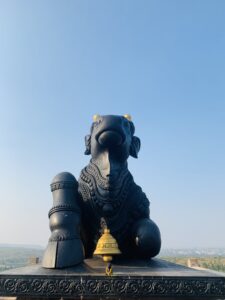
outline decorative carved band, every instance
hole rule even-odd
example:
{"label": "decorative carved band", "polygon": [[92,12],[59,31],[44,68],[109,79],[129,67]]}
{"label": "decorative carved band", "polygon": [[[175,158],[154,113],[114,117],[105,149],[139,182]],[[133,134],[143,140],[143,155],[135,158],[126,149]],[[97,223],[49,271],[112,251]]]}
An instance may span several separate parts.
{"label": "decorative carved band", "polygon": [[48,278],[42,278],[39,276],[20,276],[16,277],[12,275],[10,276],[5,275],[0,277],[0,295],[5,296],[24,296],[53,297],[57,296],[64,297],[73,297],[77,296],[82,297],[97,296],[102,297],[106,296],[127,297],[135,298],[153,296],[193,296],[218,297],[225,296],[225,278],[211,278],[213,277],[205,278],[168,278],[136,277],[114,277],[96,276],[92,278],[89,276],[66,276],[57,276],[53,277],[48,275]]}
{"label": "decorative carved band", "polygon": [[55,182],[50,185],[51,189],[51,193],[52,192],[58,189],[73,189],[77,187],[77,182],[69,181],[61,181],[59,182]]}
{"label": "decorative carved band", "polygon": [[73,240],[77,239],[75,240],[80,240],[80,239],[75,233],[65,232],[53,232],[51,235],[50,239],[49,237],[49,242],[58,241]]}
{"label": "decorative carved band", "polygon": [[63,204],[65,205],[61,205],[53,206],[50,210],[48,214],[49,218],[50,218],[51,215],[56,212],[63,211],[71,211],[78,212],[78,211],[77,207],[71,206],[73,205]]}

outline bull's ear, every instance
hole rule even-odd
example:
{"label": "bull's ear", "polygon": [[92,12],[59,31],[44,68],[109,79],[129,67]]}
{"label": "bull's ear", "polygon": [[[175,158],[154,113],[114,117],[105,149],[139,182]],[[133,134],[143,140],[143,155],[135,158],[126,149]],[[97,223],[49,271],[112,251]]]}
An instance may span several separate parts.
{"label": "bull's ear", "polygon": [[86,149],[84,153],[86,155],[90,155],[91,153],[91,135],[86,135],[85,138],[85,143]]}
{"label": "bull's ear", "polygon": [[139,157],[138,156],[138,153],[140,149],[141,143],[139,138],[135,136],[134,137],[133,135],[131,144],[130,149],[130,155],[135,158]]}

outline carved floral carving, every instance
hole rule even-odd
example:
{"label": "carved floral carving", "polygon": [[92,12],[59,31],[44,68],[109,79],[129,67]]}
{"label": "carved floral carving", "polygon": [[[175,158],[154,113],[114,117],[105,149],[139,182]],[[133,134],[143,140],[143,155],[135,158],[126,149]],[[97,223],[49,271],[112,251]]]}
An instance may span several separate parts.
{"label": "carved floral carving", "polygon": [[18,296],[25,295],[42,297],[51,296],[104,296],[111,295],[109,296],[136,297],[147,297],[152,295],[157,296],[218,296],[225,296],[225,279],[219,278],[200,278],[190,279],[186,278],[178,279],[175,278],[161,279],[147,277],[141,278],[130,278],[126,277],[120,278],[116,277],[108,278],[101,276],[90,279],[89,276],[76,278],[70,277],[66,280],[65,277],[49,277],[44,279],[36,277],[28,277],[24,276],[23,278],[0,278],[0,295],[9,296]]}

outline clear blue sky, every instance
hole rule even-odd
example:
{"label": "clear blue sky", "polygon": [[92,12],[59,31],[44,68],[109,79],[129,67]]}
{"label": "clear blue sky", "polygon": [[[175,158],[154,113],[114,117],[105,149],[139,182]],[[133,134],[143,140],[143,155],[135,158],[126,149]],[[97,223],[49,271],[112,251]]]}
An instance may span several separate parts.
{"label": "clear blue sky", "polygon": [[142,146],[138,160],[129,158],[129,166],[137,184],[141,185],[151,201],[151,215],[162,231],[163,247],[225,247],[225,91],[225,1],[205,0],[105,1],[56,1],[22,1],[0,0],[0,195],[0,243],[24,243],[46,245],[50,234],[48,223],[48,211],[53,203],[49,185],[55,174],[67,170],[78,178],[81,168],[87,164],[89,157],[84,155],[84,137],[89,131],[93,114],[131,114],[136,128],[136,134],[141,138]]}

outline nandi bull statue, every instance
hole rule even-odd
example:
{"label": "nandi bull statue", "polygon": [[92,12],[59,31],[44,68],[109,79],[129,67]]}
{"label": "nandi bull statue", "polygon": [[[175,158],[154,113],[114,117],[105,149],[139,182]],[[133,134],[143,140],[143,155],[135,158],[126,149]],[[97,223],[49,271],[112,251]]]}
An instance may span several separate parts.
{"label": "nandi bull statue", "polygon": [[66,172],[58,174],[53,180],[51,187],[53,193],[54,205],[49,214],[52,234],[43,258],[43,266],[49,268],[59,268],[71,266],[82,262],[84,257],[88,258],[92,257],[98,240],[102,232],[102,219],[114,238],[116,238],[123,257],[150,258],[155,256],[160,252],[161,242],[160,232],[157,226],[150,218],[149,201],[140,187],[136,185],[128,168],[127,160],[129,156],[137,158],[140,147],[140,139],[134,135],[135,127],[129,115],[120,116],[110,115],[99,116],[95,114],[90,132],[85,138],[86,149],[85,154],[91,156],[90,162],[81,172],[78,183],[72,174]]}

